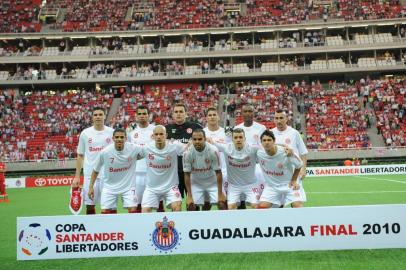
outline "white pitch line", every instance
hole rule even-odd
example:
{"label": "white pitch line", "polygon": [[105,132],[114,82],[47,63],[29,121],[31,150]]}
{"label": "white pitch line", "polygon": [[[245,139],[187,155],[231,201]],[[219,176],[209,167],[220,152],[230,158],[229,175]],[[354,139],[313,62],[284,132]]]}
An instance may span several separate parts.
{"label": "white pitch line", "polygon": [[362,176],[355,176],[355,177],[363,179],[367,179],[374,180],[382,181],[393,182],[397,183],[406,184],[406,181],[401,181],[389,179],[381,178],[377,178]]}
{"label": "white pitch line", "polygon": [[388,193],[406,193],[406,191],[371,191],[353,192],[342,192],[336,191],[338,192],[306,192],[306,194],[371,194]]}
{"label": "white pitch line", "polygon": [[[406,184],[406,181],[400,181],[391,179],[381,178],[377,178],[362,176],[350,175],[352,176],[360,179],[361,180],[373,180],[389,182],[393,182],[397,183]],[[311,180],[322,181],[331,181],[331,179],[321,178],[317,177],[314,177],[310,178],[306,178],[309,179],[308,182],[311,178]]]}

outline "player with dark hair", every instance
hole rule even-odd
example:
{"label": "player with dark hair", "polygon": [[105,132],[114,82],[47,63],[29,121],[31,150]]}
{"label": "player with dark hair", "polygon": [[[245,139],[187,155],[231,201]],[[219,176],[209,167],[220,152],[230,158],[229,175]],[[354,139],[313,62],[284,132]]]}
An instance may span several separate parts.
{"label": "player with dark hair", "polygon": [[[212,107],[207,108],[206,116],[207,126],[203,129],[207,137],[211,139],[214,143],[226,143],[230,141],[229,136],[228,138],[226,134],[224,128],[219,126],[220,119],[216,108]],[[223,182],[223,190],[226,195],[227,193],[228,186],[227,177],[227,172],[225,160],[224,153],[220,153],[220,160]]]}
{"label": "player with dark hair", "polygon": [[285,145],[291,149],[292,149],[295,154],[299,156],[303,163],[298,178],[298,183],[300,187],[301,198],[303,199],[302,204],[307,200],[306,197],[302,182],[306,175],[307,155],[308,151],[299,132],[295,129],[287,125],[288,118],[286,112],[282,110],[277,110],[275,113],[275,121],[276,127],[271,129],[275,136],[275,143],[279,145]]}
{"label": "player with dark hair", "polygon": [[187,192],[187,200],[186,202],[188,210],[198,210],[197,206],[203,206],[207,201],[210,207],[204,207],[203,210],[210,210],[211,204],[218,204],[218,208],[221,210],[225,210],[226,206],[225,201],[226,199],[222,190],[222,174],[220,168],[220,159],[218,150],[213,146],[207,143],[205,133],[202,129],[195,129],[192,134],[192,141],[193,145],[183,155],[183,167],[185,178],[185,185]]}
{"label": "player with dark hair", "polygon": [[108,146],[100,152],[94,165],[89,188],[88,195],[89,199],[94,199],[94,185],[98,175],[103,169],[104,174],[104,181],[101,194],[101,208],[102,214],[110,214],[117,213],[117,204],[118,196],[122,198],[124,208],[127,208],[129,213],[136,213],[138,203],[137,194],[133,184],[133,180],[136,176],[136,171],[134,167],[136,167],[137,159],[140,159],[142,150],[142,146],[132,144],[127,142],[126,131],[121,128],[116,128],[113,133],[113,139],[114,143]]}
{"label": "player with dark hair", "polygon": [[75,189],[79,188],[81,171],[83,166],[84,182],[83,188],[84,194],[84,202],[86,206],[86,214],[95,214],[95,204],[100,202],[100,198],[104,174],[103,172],[98,174],[99,181],[97,181],[94,190],[94,195],[92,199],[87,196],[89,190],[90,178],[94,167],[94,163],[96,160],[99,153],[112,142],[113,129],[104,125],[106,116],[103,108],[99,107],[95,107],[92,111],[92,119],[93,125],[90,127],[83,130],[80,135],[77,150],[76,170],[75,177],[72,183],[72,187]]}
{"label": "player with dark hair", "polygon": [[[129,135],[129,140],[131,143],[143,146],[149,143],[153,142],[153,130],[155,125],[149,123],[149,112],[147,107],[143,106],[138,106],[135,114],[136,124],[137,124],[133,131]],[[137,208],[137,212],[141,212],[141,203],[143,194],[145,189],[146,175],[146,163],[145,159],[137,161],[135,182],[134,184],[139,204]]]}
{"label": "player with dark hair", "polygon": [[244,130],[236,127],[232,132],[232,143],[227,144],[215,143],[213,144],[222,152],[224,152],[226,158],[227,172],[229,187],[227,197],[228,209],[236,209],[238,204],[240,203],[243,197],[254,209],[258,202],[260,196],[259,187],[255,176],[256,158],[258,147],[246,143]]}
{"label": "player with dark hair", "polygon": [[263,173],[265,181],[265,188],[259,200],[258,208],[270,208],[273,204],[280,205],[290,204],[294,207],[302,207],[302,201],[301,194],[299,190],[299,186],[297,181],[299,173],[303,163],[299,157],[295,154],[288,156],[284,147],[275,144],[275,137],[273,132],[269,130],[265,130],[260,137],[263,148],[257,151],[257,159]]}
{"label": "player with dark hair", "polygon": [[[187,115],[186,110],[187,112],[186,106],[182,103],[178,103],[174,105],[172,113],[172,120],[174,121],[166,126],[167,135],[168,139],[174,139],[184,144],[187,144],[192,136],[193,130],[203,128],[199,124],[187,121],[186,122]],[[185,193],[184,173],[183,170],[182,155],[178,159],[178,167],[179,187],[182,197],[184,197]]]}
{"label": "player with dark hair", "polygon": [[[260,147],[261,143],[260,140],[260,136],[262,132],[266,130],[265,126],[259,123],[254,121],[254,117],[255,115],[254,110],[254,106],[251,104],[243,104],[242,109],[243,123],[235,126],[244,130],[246,138],[246,142],[252,146],[256,147]],[[256,165],[255,174],[257,181],[258,185],[260,188],[260,192],[262,192],[264,185],[264,180],[261,169],[260,169],[259,165]],[[240,208],[245,208],[244,202],[242,202]]]}

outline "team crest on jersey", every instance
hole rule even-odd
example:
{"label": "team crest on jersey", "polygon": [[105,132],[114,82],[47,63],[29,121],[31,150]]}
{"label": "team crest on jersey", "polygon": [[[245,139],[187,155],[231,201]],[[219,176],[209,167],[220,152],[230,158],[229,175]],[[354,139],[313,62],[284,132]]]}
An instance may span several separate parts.
{"label": "team crest on jersey", "polygon": [[92,138],[89,138],[88,141],[89,144],[93,143],[92,142]]}
{"label": "team crest on jersey", "polygon": [[259,139],[259,135],[255,134],[254,137],[255,140],[258,140]]}
{"label": "team crest on jersey", "polygon": [[210,163],[210,159],[206,158],[205,161],[205,162],[208,166]]}
{"label": "team crest on jersey", "polygon": [[139,134],[138,136],[138,133],[134,133],[134,138],[138,138]]}
{"label": "team crest on jersey", "polygon": [[176,129],[172,129],[172,133],[176,133]]}
{"label": "team crest on jersey", "polygon": [[128,160],[127,158],[128,163],[131,163],[133,159],[132,157],[128,157]]}
{"label": "team crest on jersey", "polygon": [[150,160],[154,160],[154,155],[150,153],[149,155],[148,153],[148,159]]}
{"label": "team crest on jersey", "polygon": [[105,140],[107,144],[110,144],[111,142],[111,138],[106,138],[106,140]]}
{"label": "team crest on jersey", "polygon": [[190,128],[189,128],[185,131],[189,134],[190,134],[194,131]]}
{"label": "team crest on jersey", "polygon": [[167,161],[168,159],[168,161],[172,159],[170,155],[169,154],[166,158]]}
{"label": "team crest on jersey", "polygon": [[282,169],[284,167],[282,163],[277,163],[277,167],[280,169]]}
{"label": "team crest on jersey", "polygon": [[288,138],[286,138],[285,141],[286,144],[290,144],[291,142],[292,141]]}
{"label": "team crest on jersey", "polygon": [[181,239],[180,234],[175,228],[175,223],[172,221],[168,221],[168,219],[165,215],[162,222],[161,221],[155,222],[155,230],[150,234],[151,238],[152,246],[154,246],[156,251],[163,252],[167,253],[172,251],[173,249],[177,249],[177,247],[180,243],[179,242]]}
{"label": "team crest on jersey", "polygon": [[250,159],[250,157],[248,156],[244,158],[244,161],[249,161]]}

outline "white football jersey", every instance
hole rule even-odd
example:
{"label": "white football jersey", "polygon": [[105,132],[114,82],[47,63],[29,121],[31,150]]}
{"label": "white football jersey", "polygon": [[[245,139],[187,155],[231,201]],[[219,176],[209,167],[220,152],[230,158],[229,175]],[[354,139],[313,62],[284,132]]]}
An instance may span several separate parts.
{"label": "white football jersey", "polygon": [[262,134],[266,129],[266,127],[265,126],[254,121],[252,125],[249,127],[244,126],[244,123],[242,123],[236,126],[236,128],[240,128],[244,130],[245,134],[246,142],[247,143],[253,146],[260,147],[261,144],[260,137]]}
{"label": "white football jersey", "polygon": [[[151,124],[150,123],[147,127],[143,128],[137,126],[129,135],[128,138],[131,143],[143,146],[149,143],[153,142],[153,130],[155,127],[155,125]],[[137,161],[136,171],[139,172],[146,172],[146,163],[145,159],[142,159]]]}
{"label": "white football jersey", "polygon": [[143,149],[142,156],[145,157],[147,166],[147,176],[146,187],[149,189],[159,193],[167,191],[170,188],[179,184],[178,171],[178,156],[182,155],[187,147],[185,144],[175,141],[172,143],[167,142],[165,147],[161,149],[156,148],[155,142],[150,143],[144,146]]}
{"label": "white football jersey", "polygon": [[276,154],[272,156],[268,155],[264,149],[260,149],[257,153],[257,159],[263,173],[264,178],[266,183],[270,186],[274,187],[287,185],[291,180],[295,169],[300,169],[303,165],[302,160],[295,154],[290,157],[288,157],[283,146],[277,146],[277,150]]}
{"label": "white football jersey", "polygon": [[309,152],[308,151],[299,132],[295,129],[289,126],[287,126],[287,128],[283,131],[279,131],[276,127],[272,129],[273,134],[274,132],[275,138],[275,143],[280,144],[285,144],[294,151],[294,153],[300,156],[305,155]]}
{"label": "white football jersey", "polygon": [[125,141],[124,149],[121,151],[117,151],[114,146],[114,144],[107,146],[99,155],[95,164],[94,170],[97,172],[104,171],[104,177],[103,188],[114,194],[121,194],[129,191],[132,186],[133,180],[135,177],[135,169],[137,158],[141,156],[142,150],[143,150],[141,146],[135,145]]}
{"label": "white football jersey", "polygon": [[[94,166],[96,160],[98,155],[104,148],[112,143],[112,138],[114,130],[110,127],[104,126],[103,130],[97,131],[93,126],[83,130],[80,135],[77,150],[78,154],[84,155],[83,170],[84,177],[90,179]],[[99,178],[102,177],[103,173],[99,174]]]}
{"label": "white football jersey", "polygon": [[191,172],[191,179],[193,184],[197,183],[201,186],[211,186],[217,182],[212,180],[215,179],[215,171],[220,169],[220,162],[219,153],[216,147],[206,143],[204,150],[200,152],[196,150],[194,146],[190,146],[188,150],[183,155],[183,172]]}
{"label": "white football jersey", "polygon": [[[219,127],[219,129],[215,131],[211,131],[207,128],[209,127],[206,127],[203,129],[205,133],[207,138],[211,138],[215,143],[218,143],[225,144],[230,142],[230,138],[225,134],[225,131],[223,127]],[[220,162],[222,171],[226,171],[226,165],[224,153],[220,152]]]}
{"label": "white football jersey", "polygon": [[259,147],[254,147],[246,143],[242,150],[238,151],[235,147],[233,143],[225,144],[214,144],[221,152],[224,152],[226,160],[228,181],[231,185],[238,186],[244,186],[256,183],[257,182],[255,174],[256,160],[256,155]]}

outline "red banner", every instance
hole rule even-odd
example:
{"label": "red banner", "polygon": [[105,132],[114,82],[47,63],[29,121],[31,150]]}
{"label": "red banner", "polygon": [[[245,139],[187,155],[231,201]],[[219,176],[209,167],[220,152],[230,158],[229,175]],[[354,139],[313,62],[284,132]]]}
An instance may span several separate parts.
{"label": "red banner", "polygon": [[[42,187],[63,186],[70,186],[74,180],[74,176],[51,176],[47,177],[26,177],[25,186],[30,188],[33,187]],[[83,183],[83,178],[82,176],[80,182]]]}

